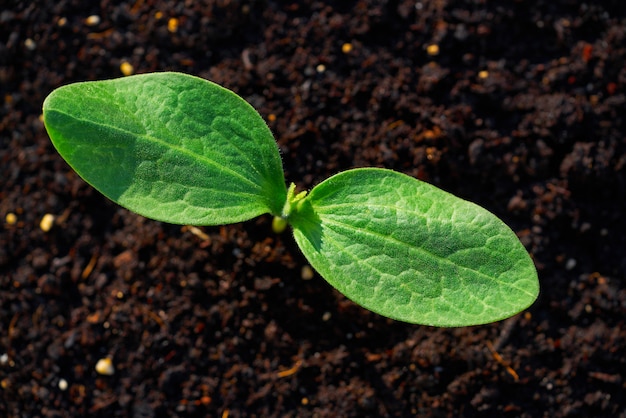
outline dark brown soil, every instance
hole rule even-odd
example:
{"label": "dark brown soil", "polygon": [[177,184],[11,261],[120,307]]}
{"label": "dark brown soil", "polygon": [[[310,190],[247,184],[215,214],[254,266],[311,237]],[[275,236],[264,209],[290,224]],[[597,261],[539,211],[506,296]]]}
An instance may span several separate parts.
{"label": "dark brown soil", "polygon": [[[263,0],[168,1],[3,1],[0,7],[0,217],[0,416],[5,417],[573,417],[626,417],[626,237],[626,95],[626,15],[623,0],[584,2],[572,0],[273,1]],[[111,203],[77,177],[54,151],[40,120],[42,100],[52,89],[70,82],[122,76],[122,63],[131,64],[134,73],[174,70],[202,76],[231,88],[251,102],[269,122],[283,153],[287,179],[306,189],[339,170],[375,165],[405,172],[487,207],[513,227],[536,261],[542,288],[540,299],[527,311],[502,323],[471,328],[439,329],[394,322],[364,310],[337,294],[322,278],[301,279],[306,263],[289,234],[273,235],[268,216],[242,224],[196,230],[147,220]],[[110,355],[115,374],[98,374],[95,363]],[[39,224],[46,213],[56,216],[51,230],[44,233]]]}

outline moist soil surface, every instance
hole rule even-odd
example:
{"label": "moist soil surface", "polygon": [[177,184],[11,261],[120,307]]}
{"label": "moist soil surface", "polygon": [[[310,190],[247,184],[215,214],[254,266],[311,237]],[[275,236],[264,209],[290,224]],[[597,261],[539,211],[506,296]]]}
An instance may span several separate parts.
{"label": "moist soil surface", "polygon": [[[587,2],[569,0],[277,1],[6,1],[0,6],[0,417],[626,417],[625,247],[626,143],[626,16],[622,0]],[[41,106],[46,94],[66,83],[165,70],[181,71],[210,79],[237,92],[256,107],[277,136],[288,180],[307,190],[336,172],[353,167],[378,166],[403,172],[486,207],[511,226],[531,254],[539,272],[542,294],[533,306],[513,318],[490,325],[449,329],[404,324],[373,314],[347,300],[310,269],[289,233],[273,234],[269,215],[233,226],[195,228],[154,222],[120,208],[82,181],[56,153],[41,123]],[[108,357],[113,375],[95,365]],[[50,229],[42,221],[47,214],[54,216]]]}

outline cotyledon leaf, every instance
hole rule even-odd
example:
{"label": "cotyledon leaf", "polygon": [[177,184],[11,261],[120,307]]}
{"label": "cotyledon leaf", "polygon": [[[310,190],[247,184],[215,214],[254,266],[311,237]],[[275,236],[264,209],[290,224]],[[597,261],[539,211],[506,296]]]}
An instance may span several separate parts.
{"label": "cotyledon leaf", "polygon": [[342,172],[315,186],[290,218],[296,241],[311,264],[333,286],[350,299],[368,309],[391,318],[412,323],[437,326],[469,326],[496,321],[513,315],[528,307],[537,297],[539,290],[537,274],[532,260],[514,232],[493,214],[478,206],[404,174],[385,169],[365,168]]}
{"label": "cotyledon leaf", "polygon": [[206,80],[185,74],[168,72],[132,76],[118,79],[70,84],[53,91],[46,99],[43,107],[44,123],[54,145],[60,154],[81,177],[110,199],[133,211],[150,218],[177,224],[214,225],[244,221],[265,213],[279,214],[285,201],[286,191],[282,164],[276,143],[269,129],[257,111],[233,92]]}

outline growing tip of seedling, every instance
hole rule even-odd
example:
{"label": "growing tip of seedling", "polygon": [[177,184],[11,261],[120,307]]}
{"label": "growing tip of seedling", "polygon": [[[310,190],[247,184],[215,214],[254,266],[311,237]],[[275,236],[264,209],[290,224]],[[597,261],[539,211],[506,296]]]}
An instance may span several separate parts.
{"label": "growing tip of seedling", "polygon": [[289,218],[292,213],[300,207],[301,203],[307,194],[307,191],[303,191],[296,194],[295,190],[297,186],[293,183],[291,183],[287,191],[287,195],[283,207],[281,214],[274,217],[272,224],[272,228],[275,233],[282,233],[289,222]]}
{"label": "growing tip of seedling", "polygon": [[301,201],[306,197],[308,191],[303,191],[297,194],[296,194],[295,190],[296,186],[294,183],[291,183],[288,189],[286,199],[282,212],[281,217],[288,220],[289,215],[299,206]]}

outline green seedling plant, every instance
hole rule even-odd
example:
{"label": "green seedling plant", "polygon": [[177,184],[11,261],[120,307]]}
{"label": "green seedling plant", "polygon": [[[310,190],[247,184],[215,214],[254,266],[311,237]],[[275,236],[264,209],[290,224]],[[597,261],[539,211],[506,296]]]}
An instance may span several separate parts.
{"label": "green seedling plant", "polygon": [[181,73],[166,72],[131,76],[117,79],[77,83],[58,88],[47,97],[43,105],[44,124],[57,151],[84,180],[114,202],[145,217],[174,224],[204,226],[242,222],[267,213],[273,215],[275,230],[290,225],[296,242],[310,264],[339,292],[363,307],[390,318],[411,323],[445,327],[484,324],[509,317],[529,307],[539,294],[539,284],[533,261],[513,231],[488,210],[404,174],[381,168],[359,168],[340,172],[307,191],[296,192],[294,184],[286,186],[280,153],[271,131],[255,109],[235,93],[209,81]]}

